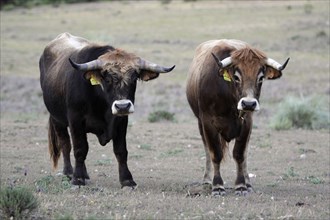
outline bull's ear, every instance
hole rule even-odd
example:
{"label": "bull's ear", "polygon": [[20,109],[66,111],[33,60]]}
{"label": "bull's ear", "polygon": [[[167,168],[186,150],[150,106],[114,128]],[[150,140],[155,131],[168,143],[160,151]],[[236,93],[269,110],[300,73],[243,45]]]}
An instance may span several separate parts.
{"label": "bull's ear", "polygon": [[290,58],[287,59],[283,65],[282,65],[276,61],[270,58],[267,58],[266,60],[266,64],[267,66],[266,71],[265,78],[270,79],[276,79],[281,77],[282,76],[282,72],[280,71],[284,70],[290,59]]}
{"label": "bull's ear", "polygon": [[144,81],[148,81],[156,78],[159,76],[159,73],[153,72],[142,70],[139,75],[139,78]]}
{"label": "bull's ear", "polygon": [[89,71],[85,72],[83,76],[84,76],[84,80],[85,79],[91,83],[91,85],[101,85],[101,77],[99,72],[97,71]]}
{"label": "bull's ear", "polygon": [[271,67],[267,67],[266,69],[265,76],[266,79],[270,79],[271,80],[280,78],[282,76],[282,72]]}

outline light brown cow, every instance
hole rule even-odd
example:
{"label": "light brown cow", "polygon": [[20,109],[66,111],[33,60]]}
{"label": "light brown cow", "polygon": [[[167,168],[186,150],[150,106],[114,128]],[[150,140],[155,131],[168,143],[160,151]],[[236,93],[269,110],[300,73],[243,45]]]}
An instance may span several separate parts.
{"label": "light brown cow", "polygon": [[226,194],[222,178],[220,174],[220,164],[230,141],[235,139],[235,143],[233,151],[233,156],[237,165],[237,175],[235,183],[235,193],[239,195],[244,195],[252,190],[247,170],[247,148],[252,126],[252,113],[259,110],[259,99],[262,83],[264,79],[276,79],[280,77],[289,59],[282,65],[272,59],[268,58],[264,53],[239,40],[213,40],[202,43],[197,47],[194,58],[190,67],[187,83],[186,92],[187,98],[192,110],[198,121],[199,130],[203,141],[206,155],[206,164],[203,183],[211,183],[211,161],[213,162],[214,174],[212,182],[212,195],[217,196]]}

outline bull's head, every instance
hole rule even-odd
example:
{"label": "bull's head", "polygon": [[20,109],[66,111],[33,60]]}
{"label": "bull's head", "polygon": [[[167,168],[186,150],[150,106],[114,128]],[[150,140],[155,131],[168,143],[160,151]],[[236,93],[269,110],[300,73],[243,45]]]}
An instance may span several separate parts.
{"label": "bull's head", "polygon": [[262,52],[255,49],[249,48],[245,48],[238,50],[234,51],[230,56],[221,60],[214,54],[212,52],[212,55],[220,68],[220,76],[230,83],[234,83],[238,97],[237,109],[241,112],[249,111],[250,112],[257,111],[260,109],[259,102],[259,98],[262,84],[264,79],[276,79],[282,76],[282,71],[286,66],[289,60],[289,57],[283,65],[280,64],[276,61],[270,58],[267,58]]}
{"label": "bull's head", "polygon": [[84,78],[90,81],[92,85],[100,85],[104,93],[106,94],[108,102],[111,107],[113,115],[124,116],[134,112],[134,100],[136,87],[136,83],[138,79],[145,81],[151,80],[157,78],[160,73],[166,73],[172,71],[175,66],[169,68],[158,65],[138,57],[133,54],[130,54],[122,50],[116,50],[112,51],[109,51],[101,56],[97,59],[89,62],[80,64],[76,63],[70,59],[69,60],[72,66],[76,69],[84,72]]}

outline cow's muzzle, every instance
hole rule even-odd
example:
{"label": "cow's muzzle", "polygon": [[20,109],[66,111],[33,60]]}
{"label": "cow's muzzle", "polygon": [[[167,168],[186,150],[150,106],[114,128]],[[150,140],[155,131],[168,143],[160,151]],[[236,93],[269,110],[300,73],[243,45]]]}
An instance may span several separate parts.
{"label": "cow's muzzle", "polygon": [[129,100],[125,99],[121,100],[117,100],[113,102],[112,107],[112,114],[114,115],[121,116],[125,116],[134,112],[134,107],[133,103]]}
{"label": "cow's muzzle", "polygon": [[243,97],[238,103],[237,108],[238,110],[243,111],[259,111],[260,109],[259,103],[257,99],[249,97]]}

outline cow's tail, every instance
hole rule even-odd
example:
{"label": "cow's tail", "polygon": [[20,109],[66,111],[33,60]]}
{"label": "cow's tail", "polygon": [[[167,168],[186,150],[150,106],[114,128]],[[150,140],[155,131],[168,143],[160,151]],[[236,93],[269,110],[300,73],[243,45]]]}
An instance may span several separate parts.
{"label": "cow's tail", "polygon": [[50,157],[53,162],[53,168],[56,169],[58,164],[58,160],[61,154],[61,151],[57,134],[56,133],[54,121],[50,115],[49,119],[48,136],[49,151]]}

